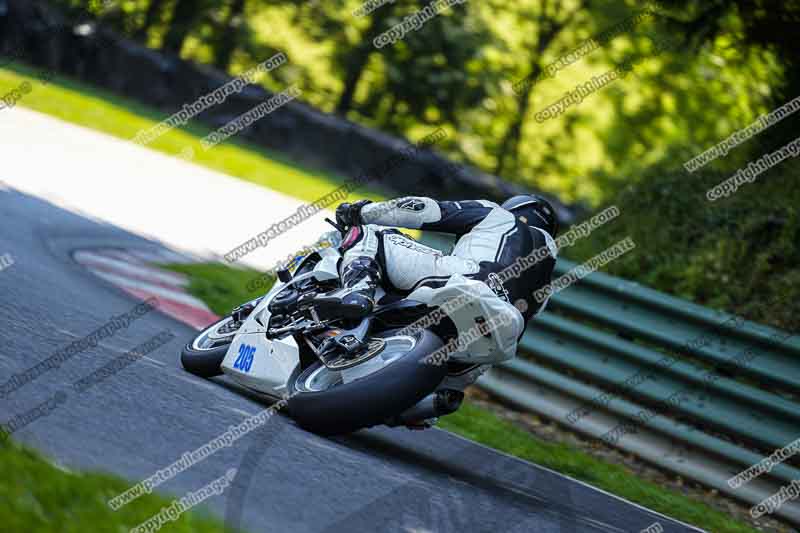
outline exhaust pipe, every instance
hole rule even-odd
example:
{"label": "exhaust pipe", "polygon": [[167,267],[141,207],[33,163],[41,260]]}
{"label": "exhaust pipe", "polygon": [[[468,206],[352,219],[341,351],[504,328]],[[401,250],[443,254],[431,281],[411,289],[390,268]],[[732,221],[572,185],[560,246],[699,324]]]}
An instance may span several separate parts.
{"label": "exhaust pipe", "polygon": [[425,420],[442,416],[453,413],[460,407],[464,395],[462,391],[444,389],[435,392],[427,396],[410,408],[399,415],[390,420],[387,424],[392,427],[402,425],[418,425]]}

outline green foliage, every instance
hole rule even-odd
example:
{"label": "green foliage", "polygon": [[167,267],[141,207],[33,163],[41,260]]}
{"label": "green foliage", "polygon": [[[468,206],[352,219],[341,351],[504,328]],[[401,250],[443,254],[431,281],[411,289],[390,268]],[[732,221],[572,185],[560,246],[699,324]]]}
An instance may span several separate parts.
{"label": "green foliage", "polygon": [[[11,441],[1,441],[0,446],[0,519],[4,533],[50,533],[56,531],[63,533],[117,533],[130,530],[157,514],[161,509],[170,505],[170,500],[155,494],[145,495],[116,511],[112,510],[107,504],[108,500],[128,489],[132,483],[107,475],[90,473],[71,473],[54,466],[38,454]],[[165,531],[180,533],[223,533],[225,527],[207,514],[195,509],[184,514],[176,521],[165,527]]]}
{"label": "green foliage", "polygon": [[[711,307],[794,332],[800,330],[800,261],[800,190],[797,186],[798,161],[789,161],[768,171],[751,184],[745,184],[733,195],[710,203],[705,196],[707,190],[730,177],[731,173],[701,171],[691,174],[680,172],[660,174],[656,170],[644,176],[641,183],[627,188],[612,202],[621,210],[621,216],[565,252],[568,257],[580,261],[586,260],[629,235],[637,245],[636,250],[609,264],[605,270],[610,274],[637,281],[654,288]],[[784,302],[778,307],[769,304],[776,301]]]}
{"label": "green foliage", "polygon": [[[488,95],[488,88],[498,83],[501,79],[496,72],[481,67],[484,48],[491,39],[487,29],[480,19],[464,16],[469,5],[454,8],[431,20],[420,29],[394,45],[385,47],[380,54],[382,77],[370,76],[360,86],[361,101],[357,108],[358,114],[366,122],[403,134],[422,124],[436,126],[445,122],[455,125],[459,123],[459,112],[481,104]],[[400,23],[403,17],[413,13],[413,9],[398,13],[388,21],[388,27]]]}
{"label": "green foliage", "polygon": [[[161,48],[167,35],[182,36],[176,27],[189,31],[181,48],[183,57],[199,62],[228,64],[231,73],[238,73],[281,50],[291,61],[262,80],[273,91],[297,82],[308,102],[325,111],[346,113],[353,120],[412,138],[433,123],[454,132],[440,148],[452,157],[491,172],[501,168],[504,178],[555,193],[566,200],[584,200],[596,206],[609,200],[625,185],[639,180],[652,165],[675,171],[679,159],[692,156],[787,98],[786,88],[794,78],[791,55],[798,45],[790,28],[800,15],[796,0],[763,10],[763,0],[712,1],[662,0],[657,15],[620,33],[604,46],[559,71],[555,77],[538,82],[529,94],[515,95],[512,84],[580,45],[583,41],[639,13],[644,5],[627,0],[534,0],[469,2],[451,7],[393,45],[375,50],[371,38],[430,3],[423,0],[395,0],[362,17],[353,14],[364,0],[249,0],[244,3],[244,16],[232,21],[231,12],[238,0],[128,0],[105,3],[94,0],[54,0],[75,7],[83,7],[128,35],[137,35],[145,24],[150,6],[162,5],[147,29],[147,43]],[[634,58],[643,60],[630,75],[600,90],[555,119],[538,124],[534,115],[579,85]],[[679,43],[673,51],[651,55],[653,36],[667,36]],[[220,48],[234,47],[223,55],[232,61],[220,60]],[[768,30],[771,24],[778,28],[773,36]],[[749,154],[741,151],[736,157],[746,159]]]}

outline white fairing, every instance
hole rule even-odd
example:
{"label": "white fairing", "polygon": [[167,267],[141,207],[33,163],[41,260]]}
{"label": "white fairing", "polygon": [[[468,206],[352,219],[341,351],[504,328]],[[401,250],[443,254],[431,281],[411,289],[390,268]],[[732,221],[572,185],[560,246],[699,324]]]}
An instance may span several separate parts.
{"label": "white fairing", "polygon": [[[289,377],[299,361],[298,348],[294,340],[291,336],[278,340],[268,340],[264,333],[249,333],[236,336],[223,362],[222,367],[223,372],[244,386],[272,395],[282,395],[285,390]],[[254,348],[252,365],[246,366],[246,370],[233,368],[241,350]]]}
{"label": "white fairing", "polygon": [[[492,364],[513,358],[516,354],[517,340],[524,328],[524,319],[517,308],[499,298],[483,282],[468,279],[460,275],[453,275],[442,288],[420,287],[409,295],[409,299],[426,303],[432,306],[439,306],[453,321],[466,348],[454,352],[449,356],[457,361],[473,364]],[[489,321],[491,335],[470,334],[470,330],[477,333],[476,320],[482,318]],[[458,306],[448,305],[463,299],[467,304]]]}
{"label": "white fairing", "polygon": [[[287,284],[277,281],[275,285],[250,314],[234,338],[221,366],[224,373],[235,381],[247,387],[266,394],[281,396],[285,393],[289,377],[299,362],[299,349],[293,337],[289,336],[273,340],[267,339],[266,334],[271,314],[268,308],[271,301]],[[337,266],[340,255],[336,249],[332,247],[319,250],[322,259],[315,267],[313,271],[303,274],[290,281],[290,285],[312,277],[322,280],[338,278]]]}

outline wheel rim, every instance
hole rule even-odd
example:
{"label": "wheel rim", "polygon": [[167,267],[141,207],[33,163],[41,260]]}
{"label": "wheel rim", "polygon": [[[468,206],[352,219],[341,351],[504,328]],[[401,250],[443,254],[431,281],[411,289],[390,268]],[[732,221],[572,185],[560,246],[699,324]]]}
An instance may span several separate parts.
{"label": "wheel rim", "polygon": [[193,349],[199,351],[205,351],[212,350],[226,344],[230,344],[233,338],[241,325],[234,321],[232,317],[226,317],[226,318],[212,325],[195,338],[192,344]]}
{"label": "wheel rim", "polygon": [[342,384],[346,382],[348,372],[357,371],[357,379],[361,379],[378,371],[395,362],[407,353],[413,350],[416,345],[416,338],[409,336],[394,336],[379,339],[384,343],[381,352],[373,356],[362,364],[350,369],[340,371],[332,370],[323,365],[305,370],[298,378],[296,382],[296,388],[302,392],[321,392]]}

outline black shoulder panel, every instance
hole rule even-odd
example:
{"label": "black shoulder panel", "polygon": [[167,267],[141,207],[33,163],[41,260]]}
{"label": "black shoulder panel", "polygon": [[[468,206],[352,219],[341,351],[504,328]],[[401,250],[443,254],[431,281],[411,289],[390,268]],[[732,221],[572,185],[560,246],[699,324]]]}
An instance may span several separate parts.
{"label": "black shoulder panel", "polygon": [[467,233],[473,228],[487,217],[493,208],[487,207],[476,201],[443,201],[438,203],[440,207],[442,216],[441,220],[435,222],[423,224],[421,228],[423,230],[443,232],[458,235],[462,235]]}

